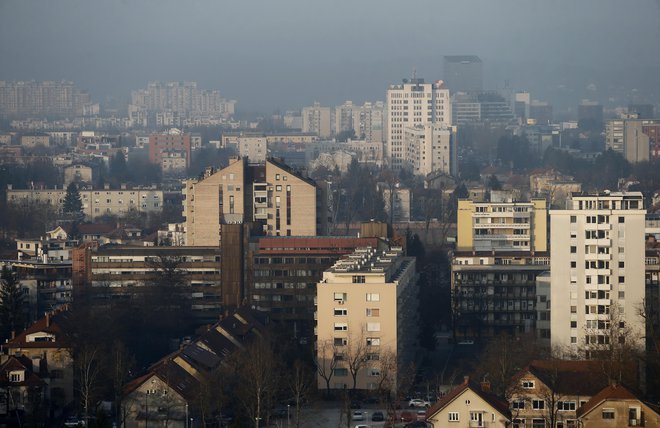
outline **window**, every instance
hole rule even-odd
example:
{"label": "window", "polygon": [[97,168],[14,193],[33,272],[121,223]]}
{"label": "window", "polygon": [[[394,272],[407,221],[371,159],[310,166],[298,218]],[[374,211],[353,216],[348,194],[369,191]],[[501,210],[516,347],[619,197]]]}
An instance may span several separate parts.
{"label": "window", "polygon": [[532,422],[532,428],[545,428],[545,420],[543,419],[533,419]]}
{"label": "window", "polygon": [[561,411],[575,411],[576,409],[576,402],[574,401],[559,401],[557,405],[558,410]]}
{"label": "window", "polygon": [[345,338],[334,338],[334,345],[337,346],[346,346],[347,344],[347,339]]}
{"label": "window", "polygon": [[347,309],[341,308],[335,308],[334,311],[334,316],[347,316]]}
{"label": "window", "polygon": [[348,328],[347,323],[334,323],[334,330],[337,331],[347,331]]}
{"label": "window", "polygon": [[367,346],[380,346],[380,338],[370,337],[369,336],[366,340],[367,342]]}
{"label": "window", "polygon": [[527,389],[533,389],[535,386],[535,382],[531,380],[524,380],[521,382],[522,388]]}
{"label": "window", "polygon": [[368,376],[373,376],[371,377],[380,376],[380,370],[376,368],[370,368],[368,371]]}
{"label": "window", "polygon": [[379,315],[379,309],[377,308],[367,308],[366,311],[366,316],[369,317],[378,317]]}
{"label": "window", "polygon": [[516,401],[512,401],[512,409],[522,410],[525,408],[525,404],[524,400],[514,400]]}
{"label": "window", "polygon": [[348,369],[344,368],[335,368],[334,371],[334,375],[337,376],[341,377],[344,376],[348,376]]}
{"label": "window", "polygon": [[366,296],[366,301],[372,301],[372,302],[376,301],[380,301],[380,297],[379,293],[367,293]]}
{"label": "window", "polygon": [[380,331],[381,325],[380,327],[380,323],[367,323],[367,331],[372,332],[376,332]]}
{"label": "window", "polygon": [[363,275],[353,275],[352,278],[352,283],[365,283],[365,276]]}
{"label": "window", "polygon": [[343,304],[346,299],[346,293],[334,293],[334,301],[337,302],[341,303]]}
{"label": "window", "polygon": [[532,399],[532,409],[537,410],[541,410],[545,409],[545,404],[544,400],[538,400],[534,399],[533,401]]}
{"label": "window", "polygon": [[459,413],[457,412],[449,412],[448,415],[448,421],[451,422],[457,422],[460,420],[459,417]]}
{"label": "window", "polygon": [[615,419],[615,413],[614,409],[608,408],[603,408],[602,413],[602,419]]}
{"label": "window", "polygon": [[577,328],[577,321],[570,321],[570,327],[573,328]]}
{"label": "window", "polygon": [[575,261],[571,261],[570,263],[570,267],[572,268],[576,268],[577,266],[577,262]]}
{"label": "window", "polygon": [[577,219],[577,217],[575,216],[570,216],[570,223],[576,223]]}
{"label": "window", "polygon": [[576,253],[577,251],[577,247],[575,246],[571,246],[570,249],[570,253]]}

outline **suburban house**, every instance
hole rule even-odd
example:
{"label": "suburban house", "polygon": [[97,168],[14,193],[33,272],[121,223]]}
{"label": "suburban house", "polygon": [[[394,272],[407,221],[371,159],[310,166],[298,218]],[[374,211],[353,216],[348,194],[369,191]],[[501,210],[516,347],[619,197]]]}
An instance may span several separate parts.
{"label": "suburban house", "polygon": [[608,381],[599,371],[599,363],[594,361],[534,360],[514,377],[508,391],[513,427],[522,428],[526,427],[539,428],[547,427],[566,428],[574,428],[578,427],[576,411],[607,385]]}
{"label": "suburban house", "polygon": [[644,403],[628,389],[621,385],[610,385],[600,391],[586,403],[578,409],[577,414],[580,428],[603,427],[639,427],[655,428],[660,427],[660,414],[648,405]]}
{"label": "suburban house", "polygon": [[3,356],[0,366],[0,424],[16,424],[20,425],[20,421],[27,419],[44,422],[47,408],[45,397],[45,393],[47,385],[45,381],[41,379],[40,374],[44,374],[43,365],[39,359],[32,360],[25,357]]}
{"label": "suburban house", "polygon": [[487,382],[479,385],[471,381],[466,377],[463,383],[452,390],[427,411],[427,422],[432,423],[434,427],[467,427],[471,428],[482,427],[494,428],[511,426],[511,414],[506,401],[490,393],[490,386]]}

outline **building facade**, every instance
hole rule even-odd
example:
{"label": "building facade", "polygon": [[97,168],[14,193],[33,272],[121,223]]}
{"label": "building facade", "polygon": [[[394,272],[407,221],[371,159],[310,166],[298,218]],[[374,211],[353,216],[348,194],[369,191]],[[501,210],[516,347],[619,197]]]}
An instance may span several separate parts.
{"label": "building facade", "polygon": [[456,92],[478,91],[483,89],[483,67],[481,59],[477,56],[471,55],[455,55],[453,56],[443,56],[443,64],[444,72],[443,77],[451,91]]}
{"label": "building facade", "polygon": [[457,175],[458,171],[457,148],[457,133],[455,127],[447,127],[440,125],[427,124],[404,128],[404,144],[406,152],[406,160],[407,167],[411,168],[414,174],[419,175],[426,175],[437,172],[452,176]]}
{"label": "building facade", "polygon": [[302,109],[302,133],[313,133],[317,135],[321,138],[327,138],[331,136],[332,132],[332,124],[331,111],[330,107],[322,107],[317,101],[311,106],[307,106]]}
{"label": "building facade", "polygon": [[638,119],[635,117],[630,116],[624,118],[607,121],[606,126],[606,147],[609,149],[621,154],[627,160],[632,163],[653,160],[660,158],[660,120],[656,119]]}
{"label": "building facade", "polygon": [[609,193],[605,192],[598,194],[575,194],[569,199],[565,210],[554,210],[550,212],[552,233],[551,238],[551,343],[554,348],[561,348],[574,352],[586,349],[596,350],[609,346],[609,337],[618,336],[617,329],[625,329],[632,340],[634,333],[643,336],[645,327],[644,322],[638,314],[637,308],[641,305],[645,296],[645,258],[644,239],[645,213],[642,194],[638,192]]}
{"label": "building facade", "polygon": [[190,166],[191,154],[191,135],[182,132],[176,129],[172,129],[167,134],[158,134],[154,133],[149,136],[149,161],[162,167],[164,158],[168,158],[172,152],[180,152],[186,163],[186,167]]}
{"label": "building facade", "polygon": [[[361,248],[337,262],[323,274],[323,279],[317,284],[317,359],[323,370],[333,370],[330,388],[338,389],[351,388],[366,390],[376,390],[384,381],[395,392],[397,381],[397,373],[414,359],[417,346],[414,331],[416,327],[418,290],[416,285],[415,258],[403,257],[401,248],[394,248],[382,252],[372,248]],[[317,386],[321,389],[326,389],[326,379],[319,374]]]}

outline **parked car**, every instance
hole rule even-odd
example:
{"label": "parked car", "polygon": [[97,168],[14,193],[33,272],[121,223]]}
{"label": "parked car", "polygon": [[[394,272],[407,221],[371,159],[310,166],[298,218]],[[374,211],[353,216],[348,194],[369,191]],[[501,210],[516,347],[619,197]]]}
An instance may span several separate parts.
{"label": "parked car", "polygon": [[357,424],[359,425],[355,425],[354,428],[371,428],[371,426],[369,425],[361,424]]}
{"label": "parked car", "polygon": [[371,419],[373,421],[383,421],[385,420],[383,412],[379,411],[377,411],[373,413]]}
{"label": "parked car", "polygon": [[64,423],[65,428],[66,427],[84,427],[85,425],[84,420],[81,419],[76,416],[70,416],[68,417],[67,417]]}
{"label": "parked car", "polygon": [[422,407],[427,408],[431,406],[430,402],[425,400],[416,398],[417,399],[411,399],[409,402],[409,407],[413,408],[414,407]]}
{"label": "parked car", "polygon": [[365,416],[363,412],[358,410],[352,413],[352,415],[351,419],[354,421],[363,421],[365,420]]}

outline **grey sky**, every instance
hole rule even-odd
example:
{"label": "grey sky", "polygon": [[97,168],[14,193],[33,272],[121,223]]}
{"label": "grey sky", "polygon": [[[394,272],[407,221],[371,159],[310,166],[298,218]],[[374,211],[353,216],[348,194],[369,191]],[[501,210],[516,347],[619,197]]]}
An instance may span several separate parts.
{"label": "grey sky", "polygon": [[[299,107],[317,100],[330,105],[349,99],[356,101],[383,99],[386,86],[410,75],[414,66],[419,76],[432,80],[442,78],[442,54],[477,54],[483,59],[486,87],[502,87],[507,78],[514,88],[531,89],[536,98],[563,99],[611,96],[630,88],[639,88],[641,100],[660,100],[660,6],[655,0],[329,0],[185,0],[0,0],[0,79],[72,79],[101,101],[108,96],[125,99],[131,89],[145,86],[148,80],[197,80],[202,87],[220,89],[226,96],[238,99],[240,109],[265,111]],[[598,93],[584,92],[588,83],[597,83]]]}

